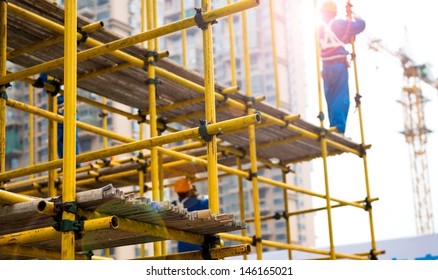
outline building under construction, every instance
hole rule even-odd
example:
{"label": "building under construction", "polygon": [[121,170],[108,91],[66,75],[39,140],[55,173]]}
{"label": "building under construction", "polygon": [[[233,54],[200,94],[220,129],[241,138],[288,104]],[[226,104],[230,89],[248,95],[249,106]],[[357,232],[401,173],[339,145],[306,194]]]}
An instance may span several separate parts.
{"label": "building under construction", "polygon": [[[370,146],[365,143],[359,92],[356,97],[361,129],[361,143],[356,143],[337,134],[323,126],[322,99],[320,91],[320,127],[301,119],[301,115],[289,115],[282,110],[266,104],[263,96],[255,96],[251,91],[251,61],[248,50],[246,10],[254,8],[260,4],[258,0],[229,1],[221,7],[211,8],[211,1],[203,0],[193,15],[158,26],[156,1],[142,1],[142,15],[146,13],[147,29],[138,34],[122,38],[104,28],[101,21],[93,22],[77,15],[76,1],[65,1],[63,8],[51,1],[1,1],[0,83],[1,87],[0,150],[0,259],[105,259],[109,256],[95,254],[98,250],[141,244],[141,259],[221,259],[255,252],[258,259],[263,259],[263,247],[287,249],[292,260],[294,250],[315,253],[315,259],[374,259],[382,252],[376,249],[371,202],[378,200],[370,195],[366,151]],[[17,110],[48,119],[47,162],[24,165],[6,170],[6,154],[16,143],[6,143],[6,135],[17,131],[5,114]],[[245,85],[241,91],[236,81],[236,72],[232,73],[229,84],[215,82],[212,27],[219,18],[232,18],[241,12]],[[333,234],[332,210],[339,207],[363,209],[369,220],[370,251],[353,254],[337,252]],[[365,190],[357,195],[366,199],[349,201],[330,196],[327,157],[350,152],[363,161]],[[196,72],[167,58],[170,54],[165,50],[159,50],[159,37],[183,31],[193,27],[202,29],[203,73]],[[292,242],[290,228],[294,217],[312,214],[319,211],[326,212],[327,228],[330,238],[330,250],[326,251],[298,245]],[[182,177],[195,181],[206,179],[208,188],[209,209],[191,212],[164,199],[164,190]],[[318,193],[287,182],[286,175],[292,172],[291,165],[321,158],[324,165],[325,193]],[[239,179],[235,189],[239,192],[240,215],[219,212],[220,195],[217,178],[232,175]],[[259,184],[268,184],[283,191],[285,210],[265,217],[260,211]],[[106,117],[108,113],[120,115],[140,126],[139,140],[109,130]],[[103,137],[103,149],[76,154],[76,128]],[[102,109],[102,126],[96,126],[76,119],[78,101]],[[284,219],[286,242],[282,243],[266,239],[262,230],[262,221]],[[325,207],[290,211],[287,198],[291,193],[323,200]],[[177,240],[202,245],[203,251],[168,255],[165,240]],[[15,80],[29,83],[29,104],[8,97],[8,88]],[[31,100],[33,86],[43,88],[47,92],[48,108],[33,106]],[[252,216],[247,216],[244,210],[243,179],[251,183]],[[264,177],[260,171],[267,168],[280,170],[282,181]],[[57,158],[58,142],[57,128],[63,124],[63,158]],[[77,88],[101,97],[98,101],[77,95]],[[58,114],[58,96],[64,96],[63,115]],[[22,68],[14,72],[8,72],[6,66],[8,61]],[[143,244],[153,244],[152,254],[145,254]],[[124,110],[113,107],[110,102],[117,102],[130,109]],[[143,124],[148,124],[149,137],[143,139]],[[248,237],[246,230],[249,223],[253,224],[254,234]],[[112,139],[121,144],[108,146],[107,139]],[[224,246],[225,241],[233,241],[236,245]],[[125,187],[140,186],[127,192]],[[230,34],[230,50],[234,48]]]}

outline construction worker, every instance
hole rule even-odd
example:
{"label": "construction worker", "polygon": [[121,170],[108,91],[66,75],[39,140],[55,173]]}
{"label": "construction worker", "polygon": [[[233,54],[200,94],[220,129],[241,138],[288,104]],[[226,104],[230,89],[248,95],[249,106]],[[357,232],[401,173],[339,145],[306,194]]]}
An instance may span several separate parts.
{"label": "construction worker", "polygon": [[[194,211],[208,209],[209,207],[208,203],[208,199],[203,199],[199,198],[190,180],[186,178],[182,178],[177,181],[174,186],[174,190],[178,195],[178,201],[172,203],[176,205],[181,205],[189,211]],[[203,249],[201,246],[180,241],[178,243],[178,252],[198,251]]]}
{"label": "construction worker", "polygon": [[[346,124],[350,103],[348,80],[348,63],[347,56],[350,53],[345,49],[345,45],[349,43],[354,36],[362,32],[365,28],[365,21],[354,15],[351,20],[336,19],[337,11],[337,5],[332,1],[327,1],[323,3],[320,11],[324,22],[320,28],[320,42],[322,65],[322,74],[330,124],[330,127],[337,127],[338,133],[345,134]],[[351,5],[347,3],[347,14],[351,14]]]}
{"label": "construction worker", "polygon": [[[58,158],[61,159],[63,158],[63,150],[64,141],[63,128],[64,124],[62,122],[58,122],[57,131],[57,137],[58,139],[57,144],[58,154]],[[57,98],[58,110],[58,114],[64,116],[64,96],[60,94]],[[79,147],[78,128],[76,128],[76,155],[78,155],[80,150]],[[76,120],[78,120],[79,119],[77,113],[76,116]],[[80,168],[80,164],[76,164],[77,169],[79,166]]]}

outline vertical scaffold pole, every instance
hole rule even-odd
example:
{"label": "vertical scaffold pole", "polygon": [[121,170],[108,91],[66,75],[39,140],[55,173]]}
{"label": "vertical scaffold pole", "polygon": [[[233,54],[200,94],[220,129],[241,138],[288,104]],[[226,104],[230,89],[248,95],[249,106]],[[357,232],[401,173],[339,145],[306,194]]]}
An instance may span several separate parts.
{"label": "vertical scaffold pole", "polygon": [[[107,110],[103,109],[102,110],[102,127],[106,132],[108,128],[107,115]],[[103,137],[103,147],[104,149],[108,148],[108,138],[104,136]],[[104,253],[105,253],[105,257],[107,257],[109,258],[111,254],[110,248],[105,248]],[[106,97],[102,97],[102,104],[106,105],[107,103],[107,99]]]}
{"label": "vertical scaffold pole", "polygon": [[[292,245],[291,233],[290,222],[289,216],[286,216],[285,217],[286,235],[287,239],[287,243],[290,245]],[[283,189],[284,203],[284,209],[286,215],[289,211],[288,191],[287,189]],[[282,179],[283,183],[287,184],[287,173],[283,171],[282,172]],[[290,249],[288,249],[288,254],[289,260],[292,260],[293,256],[292,255],[292,250]]]}
{"label": "vertical scaffold pole", "polygon": [[[210,22],[203,31],[204,68],[205,90],[205,100],[206,120],[207,124],[211,124],[216,123],[215,94],[215,90],[214,83],[215,85],[213,54],[212,25]],[[208,187],[209,207],[213,214],[217,214],[219,211],[218,184],[217,171],[217,137],[213,134],[211,141],[207,142],[208,179]],[[202,0],[202,8],[205,13],[211,10],[211,0]]]}
{"label": "vertical scaffold pole", "polygon": [[[187,30],[185,29],[184,28],[181,32],[182,51],[183,65],[185,67],[187,67]],[[185,9],[184,0],[180,0],[181,15],[181,19],[185,19],[186,15],[185,14]]]}
{"label": "vertical scaffold pole", "polygon": [[[359,120],[361,139],[361,145],[364,146],[365,144],[365,137],[362,112],[360,99],[361,97],[359,89],[360,89],[359,84],[357,63],[356,50],[354,41],[353,37],[350,42],[352,47],[352,56],[354,73],[356,93],[356,97],[355,97]],[[362,156],[363,161],[365,182],[367,198],[371,198],[370,192],[369,175],[368,170],[367,157],[365,152]],[[373,220],[372,209],[370,206],[367,210],[368,211],[370,227],[371,241],[371,245],[373,252],[377,249],[376,245]],[[347,16],[351,20],[352,18],[351,9]],[[349,0],[347,4],[351,6],[351,1]]]}
{"label": "vertical scaffold pole", "polygon": [[[34,132],[33,127],[34,121],[34,115],[29,113],[29,124],[28,122],[29,128],[29,166],[32,166],[34,163]],[[33,107],[33,102],[34,88],[30,83],[29,86],[28,90],[29,96],[29,105]],[[34,174],[30,174],[29,177],[30,179],[34,178]]]}
{"label": "vertical scaffold pole", "polygon": [[[77,0],[67,0],[65,3],[65,12],[64,69],[64,98],[65,102],[64,115],[64,148],[62,202],[75,202],[76,198],[75,188],[76,172],[76,94],[77,72]],[[75,232],[71,229],[62,233],[61,250],[61,259],[66,260],[75,260]],[[62,220],[75,221],[75,214],[64,211],[62,215]]]}
{"label": "vertical scaffold pole", "polygon": [[[334,244],[332,225],[332,217],[330,200],[329,183],[328,177],[327,156],[327,144],[325,136],[323,107],[322,89],[321,82],[321,72],[320,57],[319,34],[319,26],[315,26],[315,31],[316,58],[318,92],[319,108],[319,115],[321,134],[320,140],[322,156],[324,173],[324,179],[326,196],[327,214],[328,227],[329,231],[330,249],[330,255],[331,259],[336,259]],[[317,10],[317,2],[318,1],[314,0],[314,9]]]}
{"label": "vertical scaffold pole", "polygon": [[[6,91],[6,86],[1,84],[0,89],[1,96],[0,99],[0,173],[5,172],[6,156],[6,100],[7,96]],[[6,76],[7,71],[6,66],[7,34],[7,1],[0,1],[0,77]],[[0,184],[0,189],[4,189],[4,183],[3,180]]]}
{"label": "vertical scaffold pole", "polygon": [[280,108],[281,104],[280,99],[280,90],[279,86],[278,69],[278,63],[277,54],[276,41],[275,26],[274,7],[274,3],[273,5],[274,0],[270,0],[270,19],[272,42],[272,51],[273,57],[274,75],[275,84],[276,96],[276,104],[277,108]]}
{"label": "vertical scaffold pole", "polygon": [[[153,0],[153,19],[154,17],[153,25],[153,29],[156,29],[158,26],[158,7],[157,0]],[[155,51],[159,52],[159,37],[157,37],[154,39]]]}
{"label": "vertical scaffold pole", "polygon": [[[234,27],[233,18],[234,14],[228,16],[229,37],[230,47],[230,63],[231,69],[232,87],[237,86],[236,68],[235,53],[234,34]],[[232,0],[228,0],[228,5],[232,4]],[[246,260],[246,254],[244,257],[245,257]]]}
{"label": "vertical scaffold pole", "polygon": [[[156,83],[155,62],[155,58],[152,54],[147,57],[148,65],[148,79],[147,79],[149,99],[150,132],[150,137],[155,137],[158,135],[157,126],[156,103]],[[159,201],[159,162],[158,151],[156,147],[151,147],[151,170],[152,192],[152,199],[155,201]],[[152,30],[154,26],[154,0],[147,0],[147,29]],[[160,242],[154,242],[154,255],[157,256],[161,255],[161,247]],[[148,40],[148,53],[155,51],[155,40]]]}
{"label": "vertical scaffold pole", "polygon": [[[255,126],[251,124],[248,128],[249,138],[249,145],[250,153],[251,167],[250,171],[253,190],[254,211],[255,227],[255,235],[254,239],[256,248],[257,257],[258,261],[262,259],[261,224],[260,216],[259,199],[259,192],[257,174],[258,169],[257,164]],[[255,101],[250,101],[250,98],[252,98],[250,61],[249,54],[248,41],[247,20],[246,11],[242,11],[242,27],[243,43],[244,51],[245,73],[246,95],[248,99],[247,103],[248,114],[254,114],[255,111],[253,107]]]}
{"label": "vertical scaffold pole", "polygon": [[[49,150],[48,155],[49,161],[53,161],[57,159],[57,127],[58,123],[53,120],[48,120],[48,139],[49,137],[48,148]],[[49,178],[48,185],[48,196],[53,197],[57,196],[57,190],[55,187],[55,183],[57,175],[57,169],[51,169],[48,173]],[[48,97],[48,109],[51,113],[57,114],[57,97],[49,92]]]}
{"label": "vertical scaffold pole", "polygon": [[[244,194],[243,183],[243,179],[241,176],[237,176],[238,184],[239,195],[240,207],[240,220],[244,221],[246,217],[245,212],[245,205]],[[236,156],[236,166],[238,170],[242,170],[242,158],[238,156]],[[246,237],[247,234],[246,229],[247,228],[243,228],[241,231],[242,236]],[[242,259],[247,260],[247,255],[244,255]]]}

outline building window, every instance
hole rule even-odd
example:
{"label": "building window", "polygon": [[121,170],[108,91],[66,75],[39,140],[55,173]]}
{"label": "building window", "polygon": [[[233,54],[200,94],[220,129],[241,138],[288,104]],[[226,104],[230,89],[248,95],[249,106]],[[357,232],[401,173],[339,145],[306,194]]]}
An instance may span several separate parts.
{"label": "building window", "polygon": [[84,152],[91,151],[92,147],[92,140],[90,139],[85,139],[81,141],[80,142],[80,146],[81,152]]}
{"label": "building window", "polygon": [[99,5],[101,5],[109,3],[109,0],[98,0],[97,3]]}
{"label": "building window", "polygon": [[110,15],[109,11],[102,11],[104,12],[100,12],[97,16],[97,20],[105,20],[109,18],[110,16]]}

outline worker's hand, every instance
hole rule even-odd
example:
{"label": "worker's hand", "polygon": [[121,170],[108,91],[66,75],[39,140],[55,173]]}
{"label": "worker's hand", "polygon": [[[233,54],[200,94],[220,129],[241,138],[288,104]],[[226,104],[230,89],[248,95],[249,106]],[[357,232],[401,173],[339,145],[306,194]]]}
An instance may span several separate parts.
{"label": "worker's hand", "polygon": [[348,19],[352,18],[352,4],[349,2],[347,2],[346,5],[346,14],[347,18],[350,18]]}

